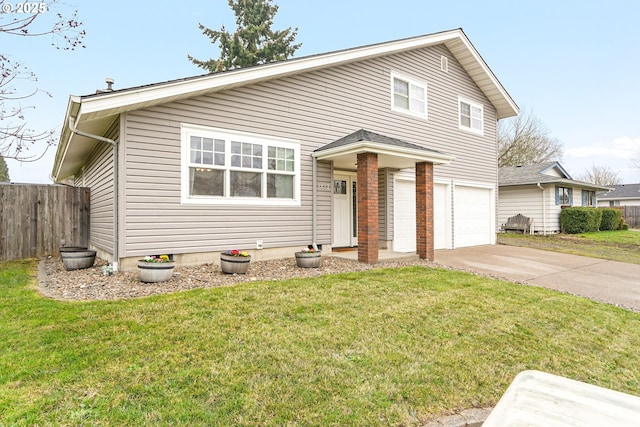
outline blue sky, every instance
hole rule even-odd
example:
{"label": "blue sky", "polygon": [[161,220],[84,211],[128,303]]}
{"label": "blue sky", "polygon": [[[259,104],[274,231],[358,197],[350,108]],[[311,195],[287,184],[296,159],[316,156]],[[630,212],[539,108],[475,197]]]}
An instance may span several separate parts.
{"label": "blue sky", "polygon": [[[640,151],[640,24],[640,0],[581,1],[567,0],[456,1],[406,0],[383,1],[373,0],[275,0],[280,8],[273,28],[299,27],[297,41],[303,43],[296,57],[431,33],[461,27],[507,90],[523,110],[531,110],[564,145],[563,165],[575,177],[592,165],[608,167],[616,171],[625,183],[640,182],[640,169],[632,167],[631,158]],[[52,94],[51,98],[41,94],[24,101],[22,105],[37,107],[27,112],[30,127],[41,129],[61,127],[69,95],[85,95],[105,86],[104,77],[114,77],[116,89],[202,74],[202,70],[187,61],[187,54],[202,59],[218,56],[217,48],[197,29],[198,22],[216,30],[223,24],[230,30],[235,29],[235,19],[225,0],[191,0],[187,2],[65,0],[66,4],[75,6],[87,32],[85,49],[70,52],[51,49],[49,38],[2,38],[2,52],[30,67],[38,76],[37,87]],[[55,149],[36,163],[22,163],[7,159],[12,181],[49,183]],[[19,0],[4,0],[16,5]]]}

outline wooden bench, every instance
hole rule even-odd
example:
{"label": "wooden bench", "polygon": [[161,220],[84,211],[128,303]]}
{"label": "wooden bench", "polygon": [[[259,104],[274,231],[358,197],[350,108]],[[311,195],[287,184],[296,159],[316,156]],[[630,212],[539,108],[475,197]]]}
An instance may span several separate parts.
{"label": "wooden bench", "polygon": [[526,234],[531,232],[531,224],[532,222],[530,218],[522,215],[521,213],[516,215],[508,218],[507,223],[503,225],[503,229],[505,232],[510,231],[521,231]]}

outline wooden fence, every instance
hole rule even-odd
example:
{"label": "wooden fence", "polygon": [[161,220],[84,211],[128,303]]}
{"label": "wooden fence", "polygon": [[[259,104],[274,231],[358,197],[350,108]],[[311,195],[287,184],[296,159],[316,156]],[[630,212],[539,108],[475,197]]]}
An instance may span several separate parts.
{"label": "wooden fence", "polygon": [[89,217],[90,195],[89,189],[61,185],[19,184],[9,184],[1,183],[0,188],[0,260],[8,260],[58,255],[60,246],[87,246],[89,239]]}
{"label": "wooden fence", "polygon": [[632,228],[636,229],[640,229],[640,206],[623,206],[622,209],[622,215],[625,222]]}

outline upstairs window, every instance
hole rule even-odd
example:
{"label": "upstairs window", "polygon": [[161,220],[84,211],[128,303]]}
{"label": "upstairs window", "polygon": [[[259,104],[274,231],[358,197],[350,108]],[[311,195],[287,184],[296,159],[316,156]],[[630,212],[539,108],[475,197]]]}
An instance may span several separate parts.
{"label": "upstairs window", "polygon": [[183,155],[182,170],[182,203],[223,204],[271,204],[298,205],[300,196],[300,160],[299,145],[293,142],[254,135],[233,133],[227,131],[191,125],[183,125],[182,132]]}
{"label": "upstairs window", "polygon": [[471,131],[479,134],[483,134],[483,106],[461,98],[459,100],[459,128],[465,130]]}
{"label": "upstairs window", "polygon": [[422,118],[427,118],[427,84],[395,74],[391,74],[392,86],[392,110],[399,111],[406,113]]}

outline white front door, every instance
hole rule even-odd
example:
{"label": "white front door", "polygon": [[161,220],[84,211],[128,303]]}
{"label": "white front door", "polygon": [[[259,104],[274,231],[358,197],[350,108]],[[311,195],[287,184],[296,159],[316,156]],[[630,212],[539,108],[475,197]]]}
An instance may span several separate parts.
{"label": "white front door", "polygon": [[356,174],[341,173],[339,174],[334,174],[333,189],[333,247],[348,247],[357,245],[357,203]]}

